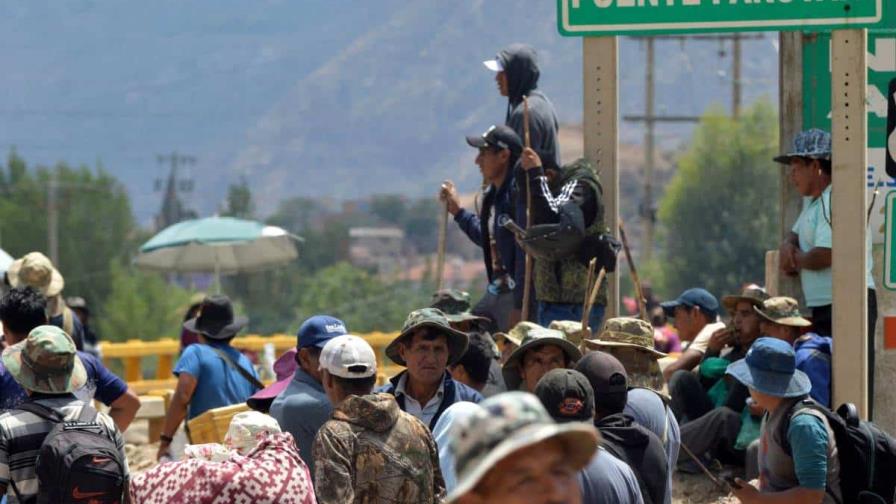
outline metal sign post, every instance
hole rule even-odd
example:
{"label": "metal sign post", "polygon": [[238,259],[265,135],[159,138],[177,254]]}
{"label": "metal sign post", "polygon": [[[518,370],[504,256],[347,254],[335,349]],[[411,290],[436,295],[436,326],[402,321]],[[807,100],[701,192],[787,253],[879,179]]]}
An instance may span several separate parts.
{"label": "metal sign post", "polygon": [[869,407],[867,395],[868,381],[867,350],[866,215],[867,116],[866,106],[867,86],[866,52],[867,33],[865,29],[834,30],[832,37],[832,181],[831,210],[832,226],[832,306],[833,332],[836,343],[833,353],[833,405],[851,401],[856,404],[862,417],[867,418]]}
{"label": "metal sign post", "polygon": [[[585,157],[595,165],[602,184],[605,210],[605,221],[608,227],[618,237],[617,225],[619,218],[618,128],[618,81],[617,74],[618,42],[615,36],[583,38],[583,108],[584,112],[583,125]],[[618,274],[607,274],[608,301],[604,320],[619,315],[619,291]],[[600,328],[591,328],[594,332]]]}

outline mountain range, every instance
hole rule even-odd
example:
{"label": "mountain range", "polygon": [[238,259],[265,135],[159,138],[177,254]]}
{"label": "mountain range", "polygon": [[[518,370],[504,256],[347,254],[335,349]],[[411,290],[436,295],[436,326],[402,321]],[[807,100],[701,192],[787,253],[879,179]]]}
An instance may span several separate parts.
{"label": "mountain range", "polygon": [[[576,125],[582,119],[581,40],[558,35],[554,2],[530,0],[404,1],[253,0],[123,1],[76,0],[60,2],[47,1],[0,2],[0,62],[5,71],[4,92],[0,97],[0,148],[14,148],[31,164],[57,163],[100,165],[118,177],[129,190],[138,222],[147,224],[159,207],[162,194],[156,190],[156,180],[167,177],[170,167],[157,156],[175,151],[197,159],[178,174],[194,181],[188,204],[204,215],[219,209],[228,185],[244,176],[252,188],[260,215],[270,213],[282,199],[294,196],[323,196],[348,199],[379,193],[399,193],[414,197],[435,193],[440,180],[451,177],[464,190],[479,184],[479,174],[463,138],[503,121],[507,101],[498,95],[491,73],[480,64],[510,42],[527,42],[538,49],[542,71],[540,86],[555,104],[561,123]],[[710,103],[729,104],[731,53],[728,41],[662,40],[656,44],[657,113],[698,116]],[[743,82],[745,103],[766,96],[773,101],[777,90],[776,35],[768,34],[762,39],[744,41]],[[622,38],[620,44],[620,113],[639,114],[644,110],[644,40]],[[692,124],[669,124],[657,128],[661,147],[672,150],[685,143]],[[643,138],[643,124],[622,122],[621,141],[638,144]]]}

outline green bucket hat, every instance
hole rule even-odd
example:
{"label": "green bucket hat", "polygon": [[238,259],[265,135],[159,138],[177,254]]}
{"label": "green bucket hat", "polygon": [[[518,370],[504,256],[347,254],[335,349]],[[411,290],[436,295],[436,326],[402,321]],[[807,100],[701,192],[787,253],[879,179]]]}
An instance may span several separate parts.
{"label": "green bucket hat", "polygon": [[470,416],[459,420],[453,428],[458,433],[450,440],[450,450],[454,453],[457,476],[457,485],[446,498],[445,502],[453,503],[476,487],[494,466],[518,451],[550,439],[561,441],[566,458],[575,470],[585,467],[595,454],[601,442],[600,433],[588,422],[572,422],[561,424],[555,422],[535,395],[517,391],[510,391],[489,398],[478,404]]}
{"label": "green bucket hat", "polygon": [[812,325],[810,321],[802,317],[799,308],[799,304],[794,298],[783,296],[779,296],[770,298],[763,302],[762,307],[754,307],[755,311],[766,320],[777,324],[794,327],[808,327]]}
{"label": "green bucket hat", "polygon": [[665,353],[655,350],[653,337],[654,331],[650,324],[640,319],[628,317],[609,318],[605,323],[602,330],[597,339],[587,339],[583,342],[586,347],[597,350],[604,350],[608,347],[626,347],[640,349],[655,358],[667,357]]}
{"label": "green bucket hat", "polygon": [[582,356],[581,352],[574,344],[567,340],[565,335],[562,331],[545,328],[536,324],[527,325],[520,328],[521,322],[511,331],[523,332],[519,346],[510,355],[502,368],[502,373],[508,390],[517,390],[522,382],[519,368],[524,354],[528,351],[548,345],[558,346],[564,353],[569,361],[574,362],[578,361]]}
{"label": "green bucket hat", "polygon": [[727,295],[722,298],[722,304],[729,313],[734,312],[738,303],[744,301],[751,303],[755,307],[762,307],[764,301],[769,300],[769,295],[764,288],[755,284],[750,284],[743,289],[740,295]]}
{"label": "green bucket hat", "polygon": [[402,366],[406,366],[406,361],[400,357],[399,346],[413,335],[416,330],[424,328],[442,335],[446,336],[449,352],[448,364],[451,365],[461,358],[466,351],[468,344],[468,338],[467,334],[452,328],[445,314],[437,308],[423,308],[410,313],[403,325],[402,332],[385,349],[386,356],[395,363]]}
{"label": "green bucket hat", "polygon": [[526,321],[518,322],[509,332],[499,332],[494,334],[495,341],[499,343],[503,340],[507,341],[518,347],[523,339],[526,333],[533,329],[542,328],[542,327],[535,323]]}
{"label": "green bucket hat", "polygon": [[87,375],[83,364],[77,354],[74,342],[63,330],[55,326],[43,325],[32,330],[24,340],[4,350],[2,354],[2,362],[11,375],[24,389],[42,393],[57,394],[71,392],[80,388],[86,383]]}
{"label": "green bucket hat", "polygon": [[630,386],[648,388],[665,395],[663,391],[665,382],[658,360],[668,355],[655,350],[653,337],[654,331],[650,324],[640,319],[629,317],[618,317],[607,320],[597,339],[582,341],[586,348],[603,351],[612,355],[623,364],[627,373]]}
{"label": "green bucket hat", "polygon": [[[585,338],[581,322],[580,321],[558,320],[550,322],[549,329],[559,330],[564,333],[567,339],[575,345],[579,346]],[[590,332],[587,333],[590,337]]]}
{"label": "green bucket hat", "polygon": [[477,316],[470,312],[471,308],[470,293],[456,289],[443,289],[433,293],[431,308],[436,308],[442,311],[447,319],[452,323],[456,323],[468,321],[489,321],[487,317]]}

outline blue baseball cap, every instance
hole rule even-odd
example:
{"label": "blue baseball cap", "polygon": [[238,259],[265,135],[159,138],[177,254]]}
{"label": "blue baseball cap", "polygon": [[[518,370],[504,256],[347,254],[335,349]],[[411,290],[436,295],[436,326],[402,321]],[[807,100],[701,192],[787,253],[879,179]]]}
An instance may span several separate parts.
{"label": "blue baseball cap", "polygon": [[297,349],[312,347],[323,348],[330,339],[347,334],[347,330],[343,321],[334,317],[327,315],[317,315],[311,317],[302,323],[297,334]]}
{"label": "blue baseball cap", "polygon": [[716,297],[703,288],[692,288],[684,291],[676,300],[660,303],[667,317],[674,317],[674,309],[679,306],[684,306],[688,308],[698,307],[711,318],[715,318],[718,314],[719,308],[719,303]]}
{"label": "blue baseball cap", "polygon": [[797,397],[808,394],[812,387],[809,377],[803,372],[796,368],[796,360],[794,348],[788,342],[770,337],[760,337],[752,345],[744,358],[729,365],[725,373],[730,375],[748,387],[771,396],[785,398]]}

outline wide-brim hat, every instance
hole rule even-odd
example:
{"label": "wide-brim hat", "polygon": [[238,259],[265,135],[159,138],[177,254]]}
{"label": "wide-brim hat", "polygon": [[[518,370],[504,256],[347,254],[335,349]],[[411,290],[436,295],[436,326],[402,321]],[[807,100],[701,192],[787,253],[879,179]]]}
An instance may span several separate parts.
{"label": "wide-brim hat", "polygon": [[634,348],[647,354],[655,359],[666,357],[667,354],[654,349],[653,327],[648,323],[640,319],[629,317],[608,318],[596,339],[585,339],[583,342],[586,347],[595,350],[600,350],[610,347],[617,347]]}
{"label": "wide-brim hat", "polygon": [[729,365],[726,370],[726,374],[730,375],[746,386],[762,393],[776,397],[787,398],[797,397],[808,394],[813,386],[807,374],[797,369],[792,375],[778,372],[759,369],[750,366],[744,358]]}
{"label": "wide-brim hat", "polygon": [[418,329],[428,329],[446,337],[449,353],[448,365],[453,365],[463,356],[467,349],[469,342],[467,334],[451,327],[446,315],[440,310],[435,308],[425,308],[411,312],[404,324],[402,331],[385,349],[385,355],[397,365],[406,366],[406,362],[401,356],[399,351],[400,345],[407,341]]}
{"label": "wide-brim hat", "polygon": [[54,326],[40,326],[31,331],[30,335],[20,342],[5,349],[2,354],[2,362],[12,377],[25,389],[40,393],[57,394],[72,392],[84,386],[87,380],[87,373],[82,361],[77,355],[74,343],[65,332]]}
{"label": "wide-brim hat", "polygon": [[739,302],[747,302],[751,304],[755,307],[761,307],[764,301],[770,297],[766,290],[762,287],[754,284],[752,284],[745,287],[742,291],[740,295],[727,295],[722,297],[722,305],[729,313],[733,312]]}
{"label": "wide-brim hat", "polygon": [[295,360],[295,356],[297,352],[295,348],[291,348],[278,358],[273,365],[277,381],[259,391],[254,394],[246,401],[251,409],[266,411],[269,407],[271,402],[284,390],[285,390],[293,378],[293,374],[298,366]]}
{"label": "wide-brim hat", "polygon": [[32,252],[12,262],[7,271],[7,278],[11,287],[15,288],[24,285],[33,287],[46,297],[53,297],[62,292],[65,284],[63,276],[55,267],[50,259],[40,252]]}
{"label": "wide-brim hat", "polygon": [[183,323],[183,328],[189,331],[203,335],[211,339],[220,340],[229,339],[245,327],[248,323],[248,318],[241,316],[235,318],[231,301],[224,295],[214,295],[206,298],[202,302],[198,316]]}
{"label": "wide-brim hat", "polygon": [[793,298],[782,296],[767,299],[761,306],[754,306],[754,310],[759,316],[768,321],[776,324],[793,327],[808,327],[813,324],[801,315],[798,302]]}
{"label": "wide-brim hat", "polygon": [[527,351],[550,345],[559,347],[564,353],[570,362],[576,362],[582,357],[582,353],[574,344],[567,340],[564,333],[558,330],[544,328],[538,325],[536,328],[528,330],[518,346],[510,355],[502,368],[502,373],[508,390],[517,390],[522,382],[520,371],[520,365],[523,357]]}
{"label": "wide-brim hat", "polygon": [[501,461],[521,450],[552,439],[561,441],[566,458],[577,472],[588,464],[600,445],[600,435],[591,423],[573,422],[559,424],[553,421],[537,398],[531,394],[520,392],[507,392],[483,401],[472,414],[451,428],[459,434],[451,440],[451,450],[454,454],[457,471],[457,484],[445,501],[450,503],[472,490],[493,467]]}

